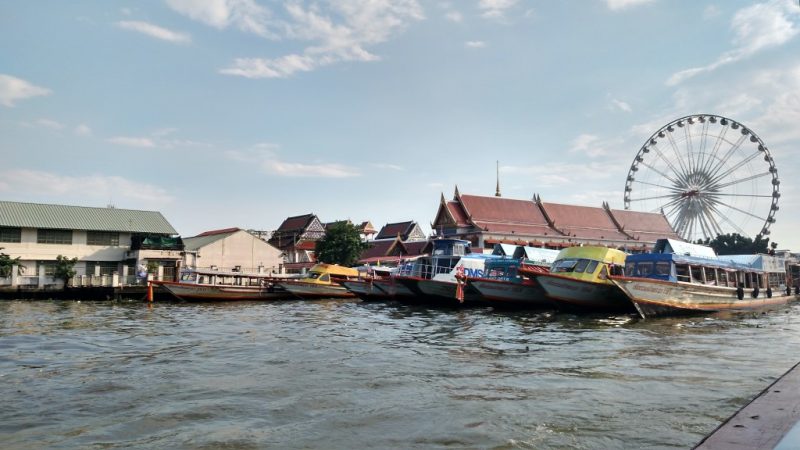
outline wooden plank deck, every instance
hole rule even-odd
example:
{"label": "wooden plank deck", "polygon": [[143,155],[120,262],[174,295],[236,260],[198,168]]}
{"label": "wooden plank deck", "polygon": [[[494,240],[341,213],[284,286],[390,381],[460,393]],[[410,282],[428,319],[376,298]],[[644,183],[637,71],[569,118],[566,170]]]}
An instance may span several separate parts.
{"label": "wooden plank deck", "polygon": [[762,392],[757,397],[722,424],[695,447],[696,450],[773,450],[780,443],[782,448],[798,448],[789,443],[780,441],[791,431],[790,439],[793,440],[800,422],[800,363],[798,363]]}

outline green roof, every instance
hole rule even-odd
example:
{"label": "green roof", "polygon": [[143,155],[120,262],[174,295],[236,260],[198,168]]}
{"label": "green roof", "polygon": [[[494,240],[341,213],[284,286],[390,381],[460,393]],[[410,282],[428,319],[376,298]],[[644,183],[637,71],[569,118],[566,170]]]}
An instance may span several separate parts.
{"label": "green roof", "polygon": [[178,233],[163,216],[160,212],[122,209],[27,203],[0,201],[0,226],[8,227],[108,231],[142,233],[165,234],[174,235]]}

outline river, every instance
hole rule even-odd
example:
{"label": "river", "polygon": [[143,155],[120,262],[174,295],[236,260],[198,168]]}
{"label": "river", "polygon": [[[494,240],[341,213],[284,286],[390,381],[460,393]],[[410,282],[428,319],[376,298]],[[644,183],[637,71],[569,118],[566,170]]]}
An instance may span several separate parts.
{"label": "river", "polygon": [[632,316],[577,315],[554,312],[440,309],[391,303],[328,300],[311,302],[201,304],[124,302],[0,301],[0,446],[4,449],[51,448],[257,449],[264,448],[532,448],[536,449],[689,448],[797,362],[800,339],[800,304],[761,312],[642,320]]}

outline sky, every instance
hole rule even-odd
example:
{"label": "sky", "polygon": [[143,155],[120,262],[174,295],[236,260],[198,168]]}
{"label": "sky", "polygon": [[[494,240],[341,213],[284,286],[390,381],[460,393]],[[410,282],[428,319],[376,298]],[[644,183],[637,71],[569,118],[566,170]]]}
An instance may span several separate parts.
{"label": "sky", "polygon": [[[0,200],[159,210],[183,237],[227,227],[275,230],[286,217],[315,212],[323,222],[345,219],[383,224],[414,219],[429,231],[442,194],[450,200],[456,185],[462,194],[494,195],[498,160],[502,196],[527,200],[538,194],[546,202],[623,208],[625,181],[635,157],[652,134],[675,119],[693,114],[716,114],[738,121],[760,137],[771,153],[780,178],[780,200],[770,238],[781,247],[800,250],[800,176],[800,6],[796,0],[737,1],[663,0],[440,0],[229,0],[69,1],[6,0],[0,6]],[[748,189],[768,192],[770,179],[762,177],[748,184]],[[744,209],[758,217],[766,217],[770,206],[748,204]],[[740,226],[753,236],[761,229],[757,220]]]}

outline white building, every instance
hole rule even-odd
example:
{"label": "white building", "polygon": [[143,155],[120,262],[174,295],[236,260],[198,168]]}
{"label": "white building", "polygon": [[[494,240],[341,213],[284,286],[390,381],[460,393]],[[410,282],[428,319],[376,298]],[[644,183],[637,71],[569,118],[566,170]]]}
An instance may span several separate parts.
{"label": "white building", "polygon": [[185,256],[184,263],[185,267],[195,269],[207,269],[225,271],[235,271],[255,273],[280,273],[283,268],[283,254],[280,250],[247,231],[235,228],[203,232],[197,236],[184,239],[185,249]]}
{"label": "white building", "polygon": [[52,278],[57,255],[79,259],[74,268],[77,274],[72,284],[116,286],[120,283],[131,284],[135,281],[137,268],[150,267],[152,279],[171,279],[174,275],[184,247],[176,231],[159,212],[134,210],[0,201],[0,249],[13,258],[19,257],[23,269],[13,271],[7,279],[0,278],[0,286],[53,287],[59,283]]}

